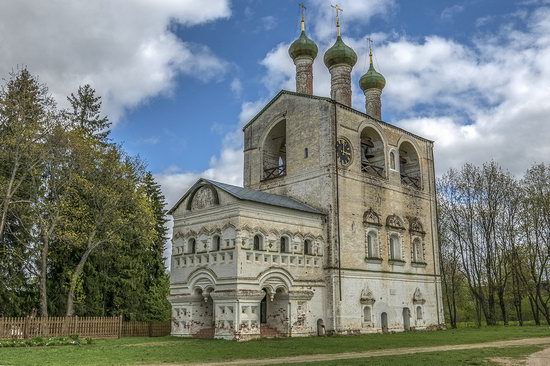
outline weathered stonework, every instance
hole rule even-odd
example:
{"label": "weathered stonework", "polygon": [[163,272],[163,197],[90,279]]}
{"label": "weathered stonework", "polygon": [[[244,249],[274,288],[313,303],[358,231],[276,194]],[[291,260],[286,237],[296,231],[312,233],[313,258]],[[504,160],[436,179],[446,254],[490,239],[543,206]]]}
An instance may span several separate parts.
{"label": "weathered stonework", "polygon": [[366,114],[376,119],[381,120],[381,96],[382,90],[373,88],[372,89],[368,89],[364,92],[366,99]]}
{"label": "weathered stonework", "polygon": [[331,98],[334,100],[347,106],[351,106],[352,95],[351,82],[351,74],[352,68],[350,65],[341,63],[343,64],[337,64],[328,68],[331,75]]}
{"label": "weathered stonework", "polygon": [[294,59],[294,63],[296,67],[296,92],[311,95],[313,94],[313,58],[306,56],[302,56]]}
{"label": "weathered stonework", "polygon": [[[432,142],[335,102],[331,99],[281,91],[244,129],[244,188],[254,195],[266,193],[277,195],[254,201],[235,194],[237,189],[200,179],[171,211],[174,221],[170,302],[173,307],[173,334],[183,336],[208,336],[241,340],[264,336],[300,336],[335,333],[348,334],[437,328],[444,323],[437,246],[437,230],[435,218],[435,185]],[[267,137],[273,129],[282,127],[276,137],[285,141],[284,173],[266,179],[263,164]],[[352,161],[347,167],[338,166],[335,146],[339,137],[347,138],[352,144]],[[370,168],[371,154],[365,148],[364,136],[377,136],[377,169]],[[281,197],[291,198],[305,206],[281,205]]]}

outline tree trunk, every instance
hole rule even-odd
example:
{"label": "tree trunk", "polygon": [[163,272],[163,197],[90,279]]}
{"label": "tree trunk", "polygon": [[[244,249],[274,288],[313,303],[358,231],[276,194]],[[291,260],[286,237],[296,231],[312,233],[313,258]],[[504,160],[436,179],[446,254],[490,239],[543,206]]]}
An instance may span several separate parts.
{"label": "tree trunk", "polygon": [[7,219],[8,209],[14,193],[13,191],[16,177],[19,166],[19,158],[17,154],[8,184],[4,198],[4,201],[2,207],[2,212],[0,218],[0,244],[3,240],[5,227]]}
{"label": "tree trunk", "polygon": [[[91,239],[89,243],[88,247],[82,256],[74,272],[71,277],[70,286],[69,291],[67,297],[67,303],[66,316],[69,317],[74,316],[75,311],[74,310],[74,299],[77,283],[80,276],[83,270],[85,264],[89,256],[93,250],[99,243],[90,244]],[[92,238],[96,235],[92,234],[91,237]]]}
{"label": "tree trunk", "polygon": [[508,325],[508,320],[506,306],[504,297],[504,293],[503,289],[502,291],[499,290],[498,294],[499,304],[501,312],[501,314],[504,325]]}
{"label": "tree trunk", "polygon": [[49,249],[49,237],[46,233],[43,236],[43,247],[41,252],[40,263],[40,280],[39,284],[40,302],[40,313],[42,317],[47,317],[48,315],[47,285],[47,261]]}

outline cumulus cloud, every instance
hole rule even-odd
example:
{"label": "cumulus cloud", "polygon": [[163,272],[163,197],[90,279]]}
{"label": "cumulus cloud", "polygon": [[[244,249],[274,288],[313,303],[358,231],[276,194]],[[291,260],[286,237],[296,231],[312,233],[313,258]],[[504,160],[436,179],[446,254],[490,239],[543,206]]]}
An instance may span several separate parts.
{"label": "cumulus cloud", "polygon": [[115,121],[129,108],[133,107],[152,97],[171,90],[176,75],[181,73],[191,76],[198,75],[201,80],[212,80],[223,74],[227,68],[227,63],[216,56],[204,45],[190,44],[179,39],[169,29],[175,25],[188,27],[229,17],[231,13],[228,0],[206,0],[199,2],[191,0],[159,0],[155,1],[135,0],[117,0],[75,1],[71,0],[47,1],[18,0],[0,2],[0,32],[3,36],[0,45],[0,74],[5,77],[11,70],[19,65],[28,67],[32,73],[39,75],[41,81],[46,83],[57,100],[63,105],[65,96],[76,90],[80,84],[89,83],[103,96],[105,109]]}

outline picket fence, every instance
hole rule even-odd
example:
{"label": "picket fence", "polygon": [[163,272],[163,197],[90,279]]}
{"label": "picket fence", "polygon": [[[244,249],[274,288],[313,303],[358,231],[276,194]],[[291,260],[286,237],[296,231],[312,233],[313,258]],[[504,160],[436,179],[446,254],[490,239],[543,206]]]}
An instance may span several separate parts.
{"label": "picket fence", "polygon": [[0,339],[24,339],[36,337],[60,337],[74,335],[78,335],[83,338],[115,338],[141,336],[142,337],[153,337],[166,336],[170,334],[170,322],[150,321],[124,321],[122,317],[81,317],[76,316],[72,317],[0,317]]}

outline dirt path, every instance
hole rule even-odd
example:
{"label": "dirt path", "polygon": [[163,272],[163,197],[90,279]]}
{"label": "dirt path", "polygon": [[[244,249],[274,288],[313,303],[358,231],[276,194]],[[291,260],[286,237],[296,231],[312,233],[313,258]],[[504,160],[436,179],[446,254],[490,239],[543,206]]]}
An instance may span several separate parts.
{"label": "dirt path", "polygon": [[526,365],[529,366],[546,366],[550,365],[550,348],[547,348],[543,350],[535,353],[529,356],[526,361]]}
{"label": "dirt path", "polygon": [[[288,364],[308,362],[326,361],[365,358],[418,353],[439,352],[459,350],[490,348],[503,348],[511,346],[544,345],[550,345],[550,337],[544,337],[540,338],[531,338],[515,340],[489,342],[473,344],[467,344],[449,345],[425,347],[397,348],[373,351],[359,352],[350,352],[334,354],[325,354],[307,355],[284,357],[265,359],[246,359],[218,362],[185,364],[191,366],[214,366],[265,365]],[[541,357],[542,363],[529,363],[526,365],[537,366],[545,366],[550,365],[550,348],[541,352],[537,352],[533,356],[544,352],[548,352]],[[162,364],[163,366],[182,366],[178,364]],[[147,365],[150,366],[160,366],[162,365]]]}

